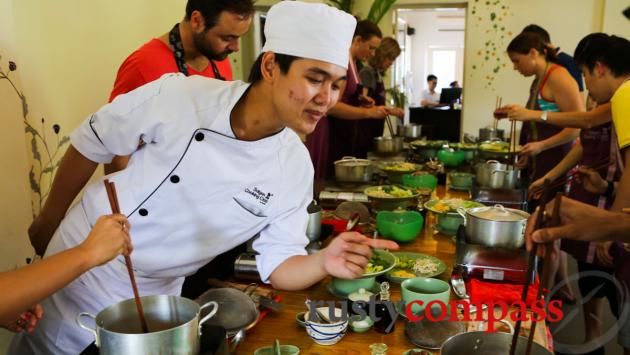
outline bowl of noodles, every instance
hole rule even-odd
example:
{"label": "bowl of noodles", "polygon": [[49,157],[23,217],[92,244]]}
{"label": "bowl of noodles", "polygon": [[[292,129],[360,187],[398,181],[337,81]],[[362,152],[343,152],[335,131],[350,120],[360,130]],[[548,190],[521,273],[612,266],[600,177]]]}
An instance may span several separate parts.
{"label": "bowl of noodles", "polygon": [[374,209],[378,211],[381,210],[394,210],[398,208],[403,208],[417,204],[417,199],[420,194],[418,191],[407,187],[396,185],[380,185],[366,188],[364,192],[371,202]]}

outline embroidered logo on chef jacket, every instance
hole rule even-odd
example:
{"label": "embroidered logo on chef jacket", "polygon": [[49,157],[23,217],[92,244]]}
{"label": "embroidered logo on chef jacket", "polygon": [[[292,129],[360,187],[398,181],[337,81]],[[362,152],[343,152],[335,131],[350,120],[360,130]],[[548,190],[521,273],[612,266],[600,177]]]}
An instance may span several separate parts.
{"label": "embroidered logo on chef jacket", "polygon": [[257,187],[248,187],[233,197],[235,201],[243,208],[252,214],[261,217],[268,217],[267,211],[274,194],[270,192],[266,192]]}

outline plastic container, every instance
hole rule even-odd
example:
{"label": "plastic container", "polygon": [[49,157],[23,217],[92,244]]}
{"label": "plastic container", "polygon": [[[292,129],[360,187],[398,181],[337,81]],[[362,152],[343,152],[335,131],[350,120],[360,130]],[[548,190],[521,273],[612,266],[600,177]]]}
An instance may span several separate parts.
{"label": "plastic container", "polygon": [[423,228],[424,220],[421,214],[415,211],[402,211],[398,212],[386,211],[382,211],[377,214],[376,221],[377,227],[381,235],[388,239],[403,243],[412,241],[416,238]]}
{"label": "plastic container", "polygon": [[438,160],[442,162],[445,166],[450,167],[458,167],[465,159],[465,153],[462,151],[457,151],[451,148],[445,149],[440,150],[437,154]]}
{"label": "plastic container", "polygon": [[422,174],[420,175],[406,174],[402,176],[403,186],[414,188],[428,188],[434,191],[437,186],[438,182],[438,178],[431,174]]}

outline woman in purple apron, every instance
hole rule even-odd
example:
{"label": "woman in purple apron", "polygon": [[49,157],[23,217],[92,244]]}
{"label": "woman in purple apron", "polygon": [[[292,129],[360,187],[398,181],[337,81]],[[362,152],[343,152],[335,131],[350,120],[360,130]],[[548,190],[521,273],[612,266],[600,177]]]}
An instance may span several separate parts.
{"label": "woman in purple apron", "polygon": [[[376,106],[386,106],[386,92],[383,78],[386,72],[400,54],[401,50],[397,41],[391,37],[385,37],[376,51],[376,55],[368,60],[369,66],[364,67],[359,74],[363,90],[363,95],[372,98]],[[369,151],[375,137],[382,136],[384,127],[384,120],[362,119],[357,122],[359,139],[357,151],[361,153]],[[404,115],[404,111],[399,108],[388,108],[389,113],[402,119]]]}
{"label": "woman in purple apron", "polygon": [[344,92],[338,103],[329,111],[328,116],[319,122],[314,132],[307,136],[306,142],[315,170],[315,179],[332,177],[334,173],[333,164],[335,160],[339,160],[344,156],[357,156],[355,152],[358,138],[357,121],[364,118],[379,119],[385,118],[387,114],[384,106],[362,107],[362,99],[360,83],[356,62],[368,59],[374,55],[376,49],[380,44],[382,34],[378,26],[367,20],[358,21],[350,51],[350,61],[347,73],[347,80]]}

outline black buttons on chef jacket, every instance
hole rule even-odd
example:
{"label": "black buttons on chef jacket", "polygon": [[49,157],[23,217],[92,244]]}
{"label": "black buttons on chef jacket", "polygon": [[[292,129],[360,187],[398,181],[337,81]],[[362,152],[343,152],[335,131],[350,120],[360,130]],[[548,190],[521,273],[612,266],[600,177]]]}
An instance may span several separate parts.
{"label": "black buttons on chef jacket", "polygon": [[138,211],[140,216],[147,216],[148,214],[148,210],[147,210],[143,208]]}
{"label": "black buttons on chef jacket", "polygon": [[177,183],[181,180],[180,179],[178,175],[174,175],[170,176],[170,181],[173,183]]}
{"label": "black buttons on chef jacket", "polygon": [[199,132],[195,134],[195,140],[197,141],[201,141],[205,138],[204,134],[205,133]]}

